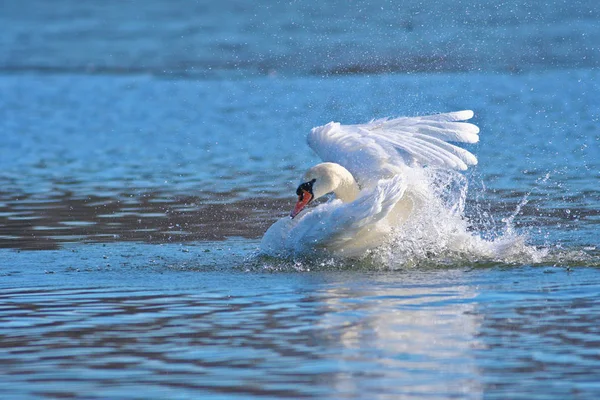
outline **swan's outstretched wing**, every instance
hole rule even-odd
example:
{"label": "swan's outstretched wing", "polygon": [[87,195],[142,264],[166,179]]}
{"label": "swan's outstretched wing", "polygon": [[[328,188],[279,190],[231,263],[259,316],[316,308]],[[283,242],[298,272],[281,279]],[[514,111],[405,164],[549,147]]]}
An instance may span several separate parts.
{"label": "swan's outstretched wing", "polygon": [[[373,188],[363,192],[355,202],[344,203],[339,200],[335,200],[318,206],[305,212],[294,219],[287,217],[281,219],[272,225],[263,237],[260,247],[262,253],[274,256],[284,256],[292,254],[309,254],[315,250],[326,250],[334,253],[343,250],[347,254],[362,244],[354,242],[358,241],[357,234],[367,226],[371,227],[373,233],[377,234],[376,224],[387,216],[402,197],[406,189],[406,184],[400,175],[390,179],[382,180]],[[363,243],[365,248],[373,247],[373,243]],[[373,237],[377,244],[381,241],[381,237]],[[348,245],[353,242],[353,246]]]}
{"label": "swan's outstretched wing", "polygon": [[313,128],[308,136],[308,145],[326,162],[334,162],[343,166],[351,172],[360,183],[374,182],[380,178],[396,174],[398,166],[407,165],[431,165],[460,170],[466,170],[468,166],[477,164],[477,158],[468,151],[447,142],[476,143],[479,139],[479,129],[475,124],[463,122],[473,117],[473,112],[469,110],[426,116],[374,120],[367,124],[351,125],[343,125],[333,122],[323,126]]}

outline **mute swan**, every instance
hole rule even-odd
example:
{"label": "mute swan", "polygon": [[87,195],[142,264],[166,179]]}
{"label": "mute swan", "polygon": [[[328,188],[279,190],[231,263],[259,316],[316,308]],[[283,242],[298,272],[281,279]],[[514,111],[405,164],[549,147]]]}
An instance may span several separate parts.
{"label": "mute swan", "polygon": [[[290,215],[277,221],[267,230],[260,244],[262,254],[281,256],[321,252],[345,256],[356,256],[382,244],[393,229],[401,228],[402,224],[428,202],[432,201],[431,188],[427,183],[423,172],[428,167],[455,170],[466,170],[468,166],[477,164],[477,158],[470,152],[447,142],[477,143],[479,139],[479,128],[474,124],[463,122],[473,117],[473,111],[467,110],[426,116],[374,120],[368,123],[356,125],[343,125],[333,122],[312,129],[308,137],[308,144],[324,162],[314,166],[305,173],[297,189],[298,201]],[[306,209],[312,201],[333,192],[334,198],[313,208]]]}

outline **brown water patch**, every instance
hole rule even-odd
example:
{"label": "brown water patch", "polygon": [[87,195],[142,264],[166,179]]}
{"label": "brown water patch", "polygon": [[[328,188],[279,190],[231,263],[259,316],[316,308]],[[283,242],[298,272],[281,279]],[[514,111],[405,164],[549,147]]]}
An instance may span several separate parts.
{"label": "brown water patch", "polygon": [[210,199],[192,196],[168,196],[163,193],[149,193],[137,196],[125,195],[114,197],[92,196],[75,198],[68,194],[41,200],[28,196],[4,198],[0,205],[0,248],[33,249],[57,249],[62,243],[75,242],[99,242],[134,241],[152,243],[173,242],[208,241],[224,240],[229,237],[259,238],[272,223],[291,209],[293,199],[264,198],[234,199],[226,194]]}

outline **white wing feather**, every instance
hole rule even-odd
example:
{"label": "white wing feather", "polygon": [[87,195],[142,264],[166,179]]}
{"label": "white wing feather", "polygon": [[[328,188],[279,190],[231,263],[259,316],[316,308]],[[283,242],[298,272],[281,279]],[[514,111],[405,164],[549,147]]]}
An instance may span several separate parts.
{"label": "white wing feather", "polygon": [[333,122],[323,126],[313,128],[308,136],[308,144],[324,162],[336,162],[349,170],[361,184],[375,183],[380,178],[396,175],[398,167],[405,165],[430,165],[459,170],[466,170],[468,166],[477,164],[477,158],[468,151],[448,142],[475,143],[479,140],[479,128],[474,124],[463,122],[473,117],[473,112],[469,110],[425,116],[374,120],[367,124],[351,125],[343,125]]}

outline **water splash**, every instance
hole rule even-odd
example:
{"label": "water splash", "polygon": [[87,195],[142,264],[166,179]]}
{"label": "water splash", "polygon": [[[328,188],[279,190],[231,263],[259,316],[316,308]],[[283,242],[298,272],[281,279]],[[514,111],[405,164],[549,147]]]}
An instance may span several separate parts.
{"label": "water splash", "polygon": [[291,255],[287,263],[275,258],[263,258],[263,268],[274,271],[285,270],[305,271],[313,269],[362,268],[373,269],[396,269],[417,266],[456,266],[477,263],[518,263],[534,264],[542,262],[548,254],[548,250],[528,244],[528,235],[518,232],[514,227],[514,221],[528,201],[528,194],[523,197],[515,209],[508,217],[500,219],[503,225],[499,226],[493,216],[486,221],[479,221],[476,227],[465,214],[468,186],[468,180],[458,172],[434,168],[414,169],[408,178],[412,185],[412,192],[418,205],[407,220],[395,228],[387,240],[379,247],[369,250],[361,257],[337,259],[328,256],[311,254]]}
{"label": "water splash", "polygon": [[524,197],[509,217],[502,219],[503,227],[499,230],[493,216],[475,226],[465,214],[465,206],[468,189],[468,180],[462,175],[453,171],[427,169],[424,194],[427,206],[417,210],[406,223],[396,229],[394,233],[384,245],[370,252],[370,256],[378,258],[383,264],[392,269],[410,266],[431,265],[460,265],[476,263],[525,263],[532,264],[541,262],[548,253],[546,249],[529,245],[527,234],[519,233],[514,229],[514,220],[528,200]]}

